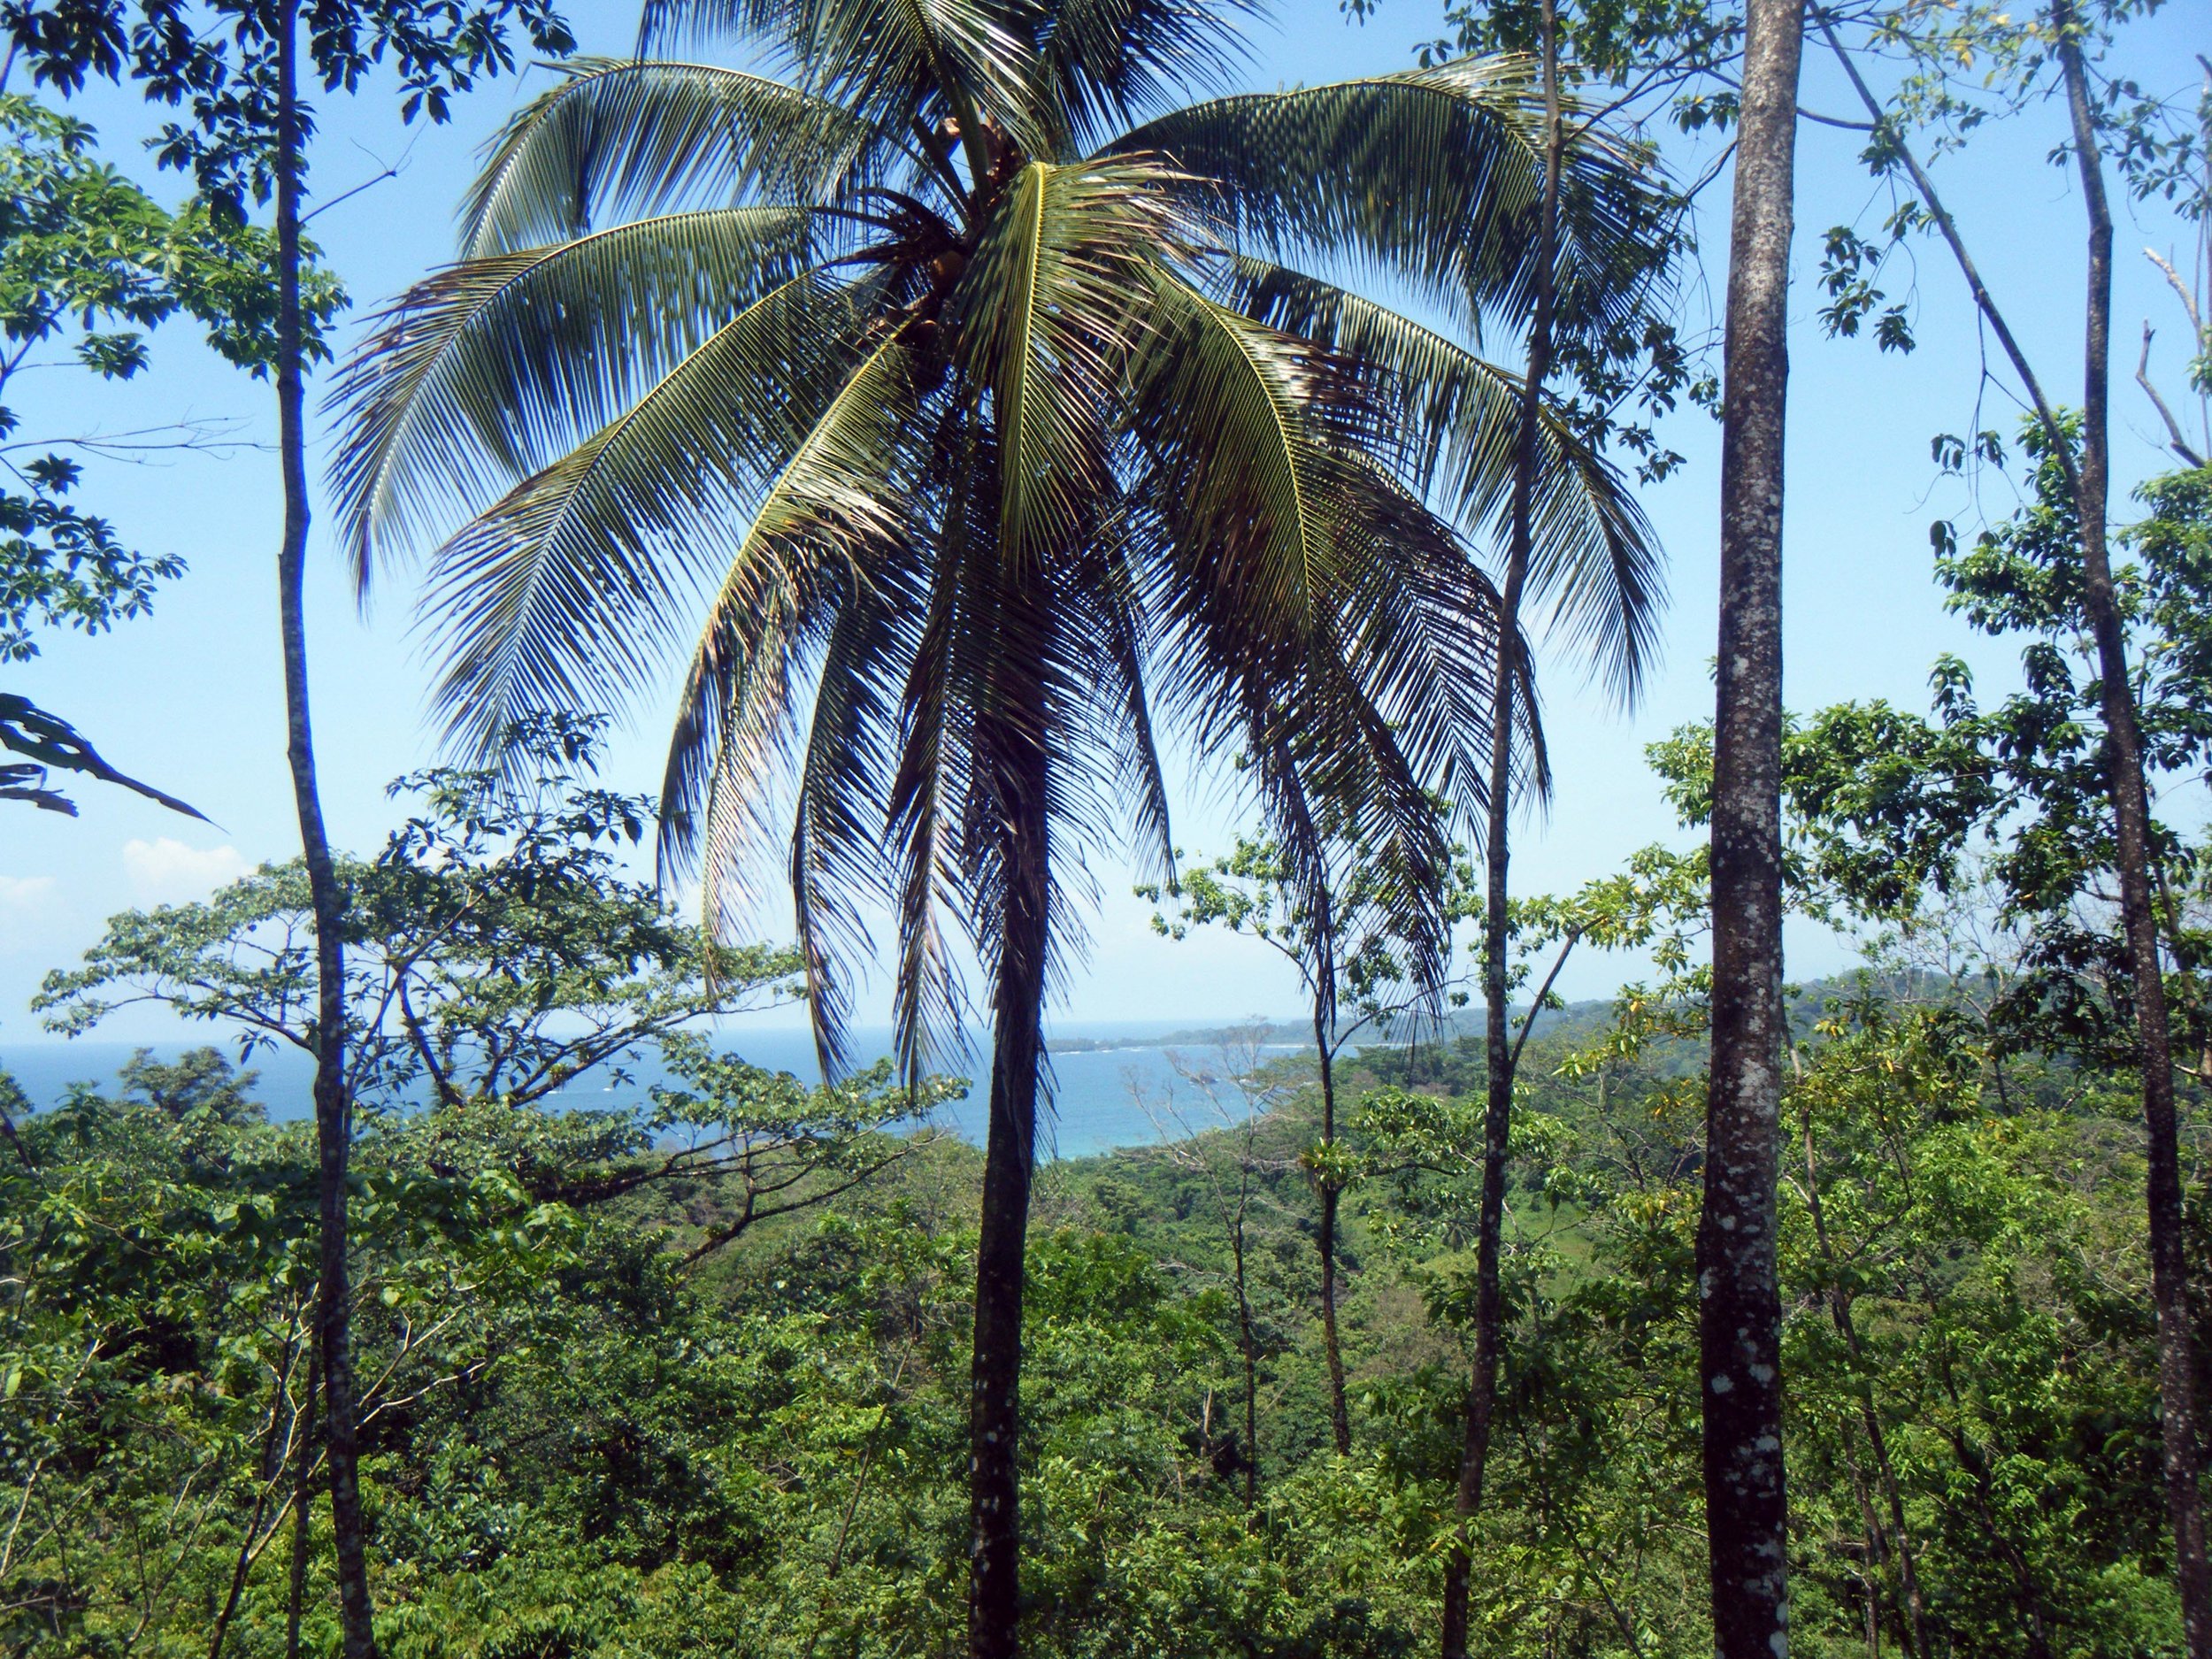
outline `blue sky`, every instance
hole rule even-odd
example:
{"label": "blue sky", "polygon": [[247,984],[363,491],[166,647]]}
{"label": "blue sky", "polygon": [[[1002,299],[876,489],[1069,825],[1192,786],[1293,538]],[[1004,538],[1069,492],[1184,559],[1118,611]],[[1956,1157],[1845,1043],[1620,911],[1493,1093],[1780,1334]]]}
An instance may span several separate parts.
{"label": "blue sky", "polygon": [[[40,660],[11,683],[77,722],[116,764],[195,800],[220,826],[196,825],[118,791],[82,787],[78,821],[16,809],[0,838],[0,1048],[42,1036],[25,1005],[44,970],[73,961],[118,909],[201,895],[223,879],[297,849],[282,749],[273,571],[279,512],[274,454],[252,448],[137,467],[94,465],[83,496],[138,546],[182,554],[190,573],[162,595],[156,614],[98,640],[51,636]],[[1801,132],[1786,531],[1787,695],[1793,708],[1875,695],[1922,708],[1928,666],[1942,651],[1964,656],[1993,691],[2009,682],[2011,657],[1945,614],[1930,578],[1927,522],[1971,505],[1933,475],[1928,443],[1936,432],[2013,426],[2015,415],[1953,267],[1932,242],[1900,274],[1916,308],[1921,349],[1903,357],[1819,337],[1814,277],[1823,228],[1863,216],[1876,193],[1855,163],[1855,135],[1811,124]],[[1525,822],[1516,846],[1516,889],[1562,888],[1612,868],[1637,845],[1679,835],[1642,758],[1642,746],[1710,710],[1717,496],[1716,432],[1692,412],[1664,432],[1688,464],[1644,497],[1670,555],[1672,594],[1664,663],[1632,718],[1606,709],[1566,664],[1549,678],[1548,715],[1559,787],[1548,812]],[[315,183],[324,199],[396,165],[399,174],[335,206],[311,227],[357,302],[345,338],[374,304],[451,253],[451,210],[472,172],[475,148],[518,96],[511,79],[463,99],[450,127],[403,128],[388,96],[333,101],[324,110]],[[326,810],[338,845],[371,852],[396,818],[383,786],[434,757],[423,698],[427,679],[402,582],[359,616],[333,546],[319,528],[310,557],[315,711]],[[2081,219],[2070,177],[2046,163],[2059,111],[2041,109],[1944,162],[1939,174],[1993,287],[2057,397],[2078,399]],[[1092,870],[1102,895],[1087,969],[1070,984],[1063,1019],[1221,1019],[1295,1006],[1293,985],[1266,953],[1229,939],[1173,944],[1154,938],[1126,870],[1109,858]],[[19,400],[24,436],[137,428],[187,418],[236,421],[238,436],[265,443],[273,432],[273,398],[173,326],[157,335],[153,369],[125,388],[98,388],[63,368],[33,380]],[[2189,229],[2160,212],[2122,207],[2116,319],[2116,468],[2129,485],[2162,466],[2152,411],[2128,380],[2142,320],[2156,323],[2168,393],[2180,386],[2181,318],[2140,250],[2147,244],[2189,264]],[[1300,0],[1254,33],[1253,85],[1311,81],[1402,67],[1439,22],[1432,0],[1387,0],[1376,20],[1353,26],[1326,0]],[[2127,65],[2154,91],[2186,90],[2210,30],[2201,4],[2187,0],[2139,29]],[[641,790],[656,782],[668,701],[664,689],[641,696],[610,762],[613,783]],[[151,118],[121,93],[96,88],[79,102],[119,164],[153,182],[136,146]],[[1708,192],[1690,322],[1710,322],[1724,281],[1726,178]],[[1221,849],[1240,818],[1233,797],[1199,779],[1183,792],[1178,838],[1192,850]],[[570,11],[587,50],[624,50],[635,26],[631,6],[588,0]],[[1592,957],[1571,966],[1561,985],[1573,997],[1609,993],[1630,964]],[[1809,933],[1792,939],[1792,973],[1809,976],[1842,964],[1845,947]],[[1808,106],[1853,114],[1839,73],[1809,51]],[[177,1033],[133,1015],[105,1034],[153,1040]],[[1686,148],[1675,159],[1686,173],[1706,158]]]}

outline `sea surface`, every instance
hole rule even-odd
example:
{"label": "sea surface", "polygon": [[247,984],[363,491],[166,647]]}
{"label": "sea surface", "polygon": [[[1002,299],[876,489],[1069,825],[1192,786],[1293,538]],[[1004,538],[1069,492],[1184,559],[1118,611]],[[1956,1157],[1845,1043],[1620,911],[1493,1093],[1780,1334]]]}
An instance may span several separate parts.
{"label": "sea surface", "polygon": [[[1120,1147],[1153,1143],[1217,1124],[1242,1107],[1233,1089],[1194,1083],[1187,1073],[1220,1069],[1217,1050],[1204,1044],[1164,1048],[1164,1025],[1072,1024],[1053,1030],[1052,1041],[1085,1045],[1052,1054],[1052,1107],[1041,1128],[1045,1151],[1060,1157],[1083,1156]],[[12,1073],[37,1109],[58,1103],[76,1083],[110,1089],[118,1070],[141,1045],[97,1041],[0,1043],[0,1069]],[[724,1031],[717,1046],[759,1065],[812,1082],[819,1079],[811,1039],[803,1028],[777,1027]],[[308,1116],[312,1066],[296,1051],[261,1051],[249,1064],[259,1075],[254,1092],[274,1119]],[[967,1095],[940,1106],[932,1122],[980,1145],[987,1118],[987,1060],[979,1051],[964,1068],[945,1065],[945,1071],[965,1071],[972,1079]],[[634,1084],[619,1089],[593,1073],[579,1078],[556,1098],[572,1108],[617,1107],[635,1103],[657,1078],[649,1066],[639,1066]],[[888,1052],[888,1031],[854,1032],[855,1059],[864,1062]],[[164,1061],[202,1042],[147,1044]],[[1271,1047],[1269,1056],[1296,1051],[1291,1047]]]}

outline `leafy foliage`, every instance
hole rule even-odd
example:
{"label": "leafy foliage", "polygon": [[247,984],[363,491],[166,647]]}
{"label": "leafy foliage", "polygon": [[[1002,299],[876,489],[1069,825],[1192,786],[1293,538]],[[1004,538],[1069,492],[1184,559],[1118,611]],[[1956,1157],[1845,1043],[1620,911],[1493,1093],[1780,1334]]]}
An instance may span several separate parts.
{"label": "leafy foliage", "polygon": [[[663,859],[703,872],[710,925],[745,915],[756,854],[787,833],[817,1023],[834,1056],[863,910],[887,902],[901,940],[896,1015],[909,1062],[941,1042],[959,1002],[945,941],[959,925],[991,956],[1011,856],[983,826],[1011,820],[1027,754],[1042,754],[1051,815],[1078,846],[1127,830],[1156,861],[1168,854],[1155,719],[1173,718],[1210,751],[1237,744],[1300,882],[1318,879],[1317,802],[1339,800],[1412,872],[1448,864],[1427,791],[1471,809],[1483,796],[1492,599],[1461,538],[1497,528],[1509,472],[1513,376],[1331,279],[1371,271],[1439,301],[1463,330],[1522,315],[1541,144],[1526,66],[1482,58],[1329,87],[1164,106],[1229,58],[1231,12],[1203,7],[887,9],[856,3],[825,8],[668,6],[649,15],[650,39],[736,37],[782,78],[688,64],[582,63],[502,134],[464,214],[465,261],[402,299],[342,383],[349,441],[335,478],[358,569],[430,542],[429,603],[450,644],[442,695],[457,737],[480,749],[519,706],[603,706],[643,682],[709,592],[664,787]],[[1541,556],[1531,590],[1624,687],[1647,664],[1659,580],[1647,526],[1586,432],[1562,418],[1544,426]],[[1574,145],[1566,261],[1594,317],[1653,280],[1631,256],[1656,204],[1650,156],[1593,128]],[[1409,933],[1416,973],[1436,970],[1440,918]]]}
{"label": "leafy foliage", "polygon": [[[20,95],[0,93],[0,401],[19,370],[40,364],[35,354],[65,342],[73,362],[104,380],[131,380],[150,360],[146,331],[173,316],[186,315],[205,326],[210,343],[231,360],[265,373],[274,338],[270,239],[195,202],[173,216],[95,156],[93,128]],[[151,429],[115,436],[20,438],[17,412],[0,403],[0,663],[20,664],[38,656],[40,632],[61,626],[96,634],[150,610],[157,587],[183,572],[180,558],[130,549],[106,518],[85,511],[71,496],[83,476],[80,453],[126,458],[148,449],[204,443],[216,435],[197,428]],[[114,771],[66,721],[14,694],[0,694],[0,745],[28,759],[0,769],[0,796],[73,815],[74,804],[46,782],[50,771],[74,771],[131,788],[196,818],[195,809]],[[343,296],[326,275],[311,280],[304,301],[313,349]]]}
{"label": "leafy foliage", "polygon": [[[817,1202],[826,1177],[857,1178],[882,1158],[872,1136],[934,1105],[947,1086],[893,1089],[886,1066],[816,1091],[718,1054],[695,1026],[703,1018],[794,1001],[799,962],[790,951],[713,945],[676,918],[652,888],[624,875],[618,849],[644,838],[652,804],[594,783],[600,722],[554,717],[525,723],[511,735],[514,749],[533,757],[533,776],[518,783],[488,772],[438,767],[393,786],[421,803],[373,863],[344,863],[354,1097],[359,1112],[394,1118],[388,1133],[470,1143],[541,1199],[565,1194],[563,1161],[584,1155],[622,1170],[593,1177],[600,1198],[656,1181],[726,1176],[746,1194],[738,1219],[719,1242],[792,1198]],[[313,1054],[317,1003],[311,910],[297,863],[259,870],[202,902],[119,916],[78,969],[50,974],[35,1004],[56,1031],[81,1035],[121,1009],[146,1002],[223,1029],[242,1057],[280,1047]],[[587,1077],[629,1087],[649,1061],[666,1077],[632,1110],[579,1110],[563,1099]],[[458,1155],[425,1154],[454,1168]]]}
{"label": "leafy foliage", "polygon": [[[693,1655],[710,1644],[778,1655],[956,1646],[962,1633],[969,1282],[978,1155],[927,1134],[815,1178],[822,1206],[750,1224],[707,1255],[750,1190],[732,1166],[632,1180],[669,1151],[598,1114],[488,1100],[365,1118],[356,1167],[366,1456],[382,1639],[400,1655]],[[1897,1543],[1909,1545],[1939,1652],[2178,1652],[2157,1517],[2154,1356],[2135,1219],[2142,1172],[2124,1084],[2049,1056],[1990,1066],[1991,1029],[1947,986],[1832,985],[1793,1055],[1783,1214],[1798,1641],[1838,1654],[1908,1628]],[[1331,1448],[1298,1152],[1314,1133],[1312,1087],[1295,1061],[1256,1075],[1263,1111],[1184,1142],[1046,1167],[1030,1265],[1025,1511],[1037,1583],[1023,1635],[1035,1652],[1399,1655],[1424,1649],[1432,1615],[1474,1284],[1468,1247],[1481,1156],[1481,1089],[1377,1088],[1348,1131],[1366,1177],[1346,1190],[1344,1335],[1356,1417],[1352,1455]],[[297,1118],[265,1119],[254,1082],[205,1050],[172,1064],[134,1060],[117,1089],[22,1117],[0,1175],[0,1363],[12,1408],[0,1417],[11,1647],[43,1656],[137,1638],[150,1651],[199,1650],[242,1553],[250,1557],[230,1639],[244,1655],[280,1651],[287,1600],[284,1536],[297,1436],[312,1154]],[[1704,1649],[1691,1274],[1698,1131],[1659,1046],[1596,1045],[1610,1018],[1581,1011],[1533,1038],[1517,1102],[1505,1276],[1510,1321],[1491,1495],[1476,1540],[1475,1610],[1494,1653],[1691,1655]],[[771,1134],[841,1133],[833,1099],[775,1095],[718,1061],[647,1101],[645,1122],[695,1121],[723,1077],[734,1118]],[[1239,1167],[1252,1184],[1241,1235],[1266,1477],[1246,1508],[1238,1297],[1212,1182]],[[335,1640],[325,1546],[310,1548],[304,1640]]]}

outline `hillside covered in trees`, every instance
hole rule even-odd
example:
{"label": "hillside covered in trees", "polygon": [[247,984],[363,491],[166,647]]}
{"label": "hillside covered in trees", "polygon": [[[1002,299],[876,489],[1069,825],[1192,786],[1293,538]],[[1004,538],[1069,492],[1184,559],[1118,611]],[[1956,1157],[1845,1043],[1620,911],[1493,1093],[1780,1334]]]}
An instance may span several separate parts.
{"label": "hillside covered in trees", "polygon": [[[958,1647],[964,1621],[967,1347],[979,1153],[944,1136],[862,1132],[738,1228],[784,1150],[735,1169],[661,1172],[667,1156],[591,1120],[459,1106],[372,1124],[358,1152],[363,1445],[381,1642],[395,1655],[933,1652]],[[1286,1061],[1246,1076],[1233,1054],[1189,1058],[1188,1139],[1040,1171],[1025,1378],[1032,1652],[1395,1655],[1428,1647],[1443,1504],[1456,1471],[1480,1155],[1479,1099],[1360,1081],[1340,1296],[1353,1448],[1334,1450],[1317,1310],[1311,1068]],[[1838,987],[1798,1054],[1782,1243],[1791,1378],[1795,1638],[1804,1652],[1852,1654],[1908,1616],[1939,1653],[2166,1651],[2178,1626],[2158,1527],[2154,1370],[2139,1225],[2143,1160],[2124,1088],[2039,1056],[2001,1061],[1954,999],[1898,1002]],[[336,1640],[324,1523],[298,1531],[288,1506],[317,1462],[304,1374],[313,1151],[306,1125],[272,1126],[212,1055],[23,1123],[5,1181],[15,1465],[30,1474],[9,1540],[10,1647],[34,1653],[196,1651],[222,1609],[233,1653],[278,1652],[298,1582],[311,1652]],[[1678,1081],[1627,1057],[1560,1071],[1568,1051],[1538,1045],[1510,1182],[1509,1378],[1474,1603],[1488,1653],[1691,1655],[1705,1651],[1688,1232],[1696,1210],[1697,1109]]]}
{"label": "hillside covered in trees", "polygon": [[[0,1063],[0,1655],[32,1659],[2212,1659],[2204,1475],[2212,1382],[2212,69],[2200,0],[9,0],[0,36],[0,1024],[138,1048],[114,1076],[36,1098]],[[1054,1158],[1055,1087],[1133,1009],[1185,1027],[1127,1086],[1140,1143]],[[803,1066],[757,1064],[778,1010],[810,1044]]]}
{"label": "hillside covered in trees", "polygon": [[[692,1031],[700,943],[617,870],[599,831],[624,812],[550,747],[532,808],[469,847],[499,787],[488,775],[435,774],[418,826],[349,874],[356,908],[394,931],[357,941],[362,1110],[351,1179],[365,1525],[382,1650],[419,1655],[896,1653],[956,1650],[965,1624],[967,1393],[980,1150],[926,1125],[937,1083],[911,1096],[883,1068],[833,1090],[758,1071]],[[1039,1167],[1028,1258],[1023,1441],[1028,1652],[1394,1655],[1428,1648],[1460,1455],[1485,1164],[1481,1040],[1438,1033],[1340,1059],[1337,1137],[1322,1143],[1314,1054],[1271,1056],[1259,1023],[1176,1053],[1174,1083],[1146,1094],[1157,1144]],[[1867,969],[1793,994],[1780,1203],[1796,1642],[1801,1651],[2095,1654],[2171,1650],[2179,1624],[2157,1515],[2156,1357],[2139,1222],[2146,1162],[2126,1079],[2081,1049],[2024,1041],[2015,1016],[2051,987],[2004,958],[1945,973],[1931,964],[1973,947],[1928,919],[1872,941]],[[8,1644],[28,1654],[324,1651],[340,1640],[327,1521],[303,1501],[325,1476],[312,1378],[314,1126],[268,1119],[254,1073],[204,1048],[31,1115],[14,1095],[0,1181],[8,1302]],[[1707,1650],[1694,1374],[1703,971],[1544,1020],[1522,1055],[1503,1226],[1507,1332],[1496,1456],[1473,1545],[1472,1612],[1486,1653],[1693,1655]],[[206,903],[120,919],[82,968],[49,978],[48,1018],[81,1026],[137,995],[185,997],[236,1034],[289,1041],[308,976],[288,948],[311,914],[296,870],[259,876]],[[650,1054],[671,1077],[634,1106],[579,1113],[549,1099],[579,1067]],[[1340,1191],[1336,1315],[1348,1433],[1337,1445],[1316,1248],[1324,1183]],[[788,995],[793,957],[766,951],[722,959],[721,1004]]]}

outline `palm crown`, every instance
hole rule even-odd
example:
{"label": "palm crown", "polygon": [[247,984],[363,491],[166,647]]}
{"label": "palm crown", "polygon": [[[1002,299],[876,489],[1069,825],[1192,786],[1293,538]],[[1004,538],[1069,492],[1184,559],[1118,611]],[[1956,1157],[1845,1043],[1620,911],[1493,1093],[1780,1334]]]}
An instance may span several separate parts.
{"label": "palm crown", "polygon": [[[957,1010],[947,918],[964,922],[997,979],[1041,977],[1070,926],[1053,848],[1131,832],[1163,864],[1170,852],[1155,712],[1208,753],[1240,753],[1294,869],[1318,873],[1325,820],[1440,876],[1449,854],[1436,795],[1475,810],[1485,801],[1497,603],[1463,538],[1495,526],[1510,487],[1518,380],[1454,338],[1523,319],[1532,288],[1530,229],[1544,173],[1542,111],[1523,63],[1501,58],[1167,109],[1168,95],[1230,65],[1235,7],[1181,0],[669,0],[648,12],[649,41],[733,35],[781,78],[687,62],[579,63],[500,134],[463,211],[463,258],[398,301],[340,381],[349,433],[334,482],[362,583],[380,557],[433,542],[426,602],[450,649],[439,694],[457,737],[479,744],[531,710],[616,705],[696,626],[664,787],[663,859],[702,872],[710,917],[726,920],[766,840],[785,838],[826,1061],[839,1057],[846,977],[872,894],[899,917],[899,1043],[917,1065]],[[1620,480],[1556,409],[1546,411],[1530,592],[1622,693],[1644,669],[1659,594],[1655,549]],[[1640,155],[1586,130],[1566,150],[1557,286],[1566,326],[1601,326],[1631,305],[1655,195]],[[1405,920],[1417,969],[1442,951],[1442,918],[1420,905]],[[1447,319],[1438,331],[1340,283],[1365,278]],[[1523,769],[1541,769],[1532,691],[1520,687]]]}

